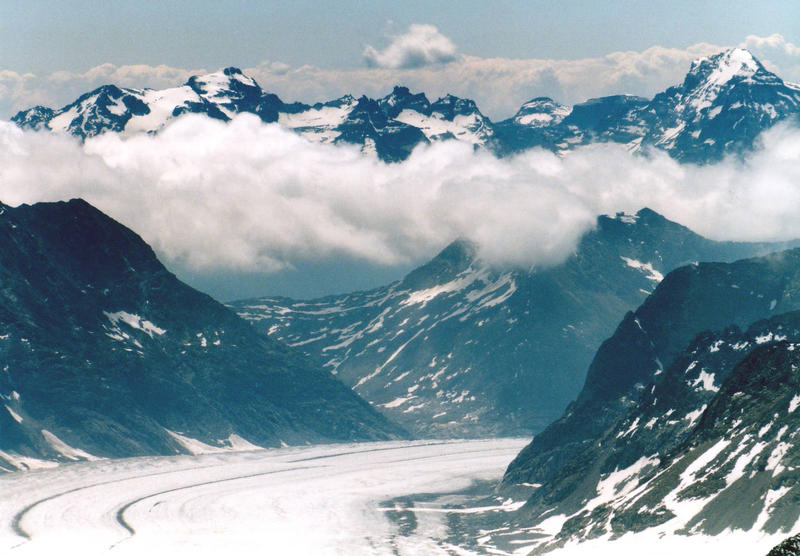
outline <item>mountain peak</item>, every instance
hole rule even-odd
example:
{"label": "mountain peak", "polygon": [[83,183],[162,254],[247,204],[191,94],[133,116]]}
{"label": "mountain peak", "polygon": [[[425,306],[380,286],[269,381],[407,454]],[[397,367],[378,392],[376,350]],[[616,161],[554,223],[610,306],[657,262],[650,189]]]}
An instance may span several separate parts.
{"label": "mountain peak", "polygon": [[380,100],[381,103],[390,106],[423,100],[427,103],[427,99],[424,93],[412,93],[408,87],[400,85],[396,85],[390,94]]}
{"label": "mountain peak", "polygon": [[710,57],[710,59],[715,60],[720,66],[724,65],[742,68],[746,68],[750,71],[754,72],[763,67],[759,61],[755,57],[748,49],[735,47],[724,51]]}
{"label": "mountain peak", "polygon": [[747,49],[739,48],[732,48],[714,55],[695,60],[692,64],[686,78],[685,86],[694,87],[700,85],[722,87],[734,79],[739,80],[751,78],[758,73],[763,73],[771,75],[755,57]]}
{"label": "mountain peak", "polygon": [[408,87],[397,85],[389,95],[377,100],[377,105],[381,107],[389,118],[395,118],[405,109],[415,110],[421,113],[428,113],[430,104],[429,101],[424,93],[412,93]]}
{"label": "mountain peak", "polygon": [[639,218],[648,219],[667,220],[662,215],[648,207],[644,207],[636,212],[636,217]]}
{"label": "mountain peak", "polygon": [[475,244],[465,239],[457,239],[442,250],[436,257],[426,264],[410,272],[404,279],[402,283],[404,287],[413,290],[425,289],[452,280],[460,273],[466,270],[474,261],[477,254],[477,248]]}
{"label": "mountain peak", "polygon": [[198,93],[209,97],[228,96],[231,91],[242,94],[245,89],[260,94],[261,90],[255,80],[245,74],[237,67],[230,66],[219,71],[203,75],[199,75],[190,77],[186,84]]}
{"label": "mountain peak", "polygon": [[533,127],[541,127],[558,124],[567,116],[572,112],[572,107],[563,105],[555,101],[549,97],[536,97],[525,103],[521,106],[513,118],[516,123]]}

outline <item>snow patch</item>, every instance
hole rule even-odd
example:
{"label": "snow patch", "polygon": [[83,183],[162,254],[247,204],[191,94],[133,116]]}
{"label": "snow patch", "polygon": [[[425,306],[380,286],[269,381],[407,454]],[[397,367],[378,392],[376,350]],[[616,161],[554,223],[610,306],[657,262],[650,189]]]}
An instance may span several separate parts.
{"label": "snow patch", "polygon": [[376,376],[393,360],[400,354],[407,345],[422,333],[425,329],[420,329],[407,341],[396,350],[392,354],[383,364],[378,367],[371,373],[363,377],[357,382],[353,388],[356,388],[362,385]]}
{"label": "snow patch", "polygon": [[663,274],[653,268],[652,263],[644,263],[640,261],[622,256],[620,258],[624,261],[627,266],[639,270],[644,273],[646,278],[655,282],[660,282],[664,279]]}
{"label": "snow patch", "polygon": [[399,397],[389,402],[384,404],[380,404],[380,406],[389,409],[399,407],[414,397]]}
{"label": "snow patch", "polygon": [[21,423],[23,422],[23,418],[7,405],[5,405],[5,407],[8,412],[16,422]]}
{"label": "snow patch", "polygon": [[782,472],[785,468],[781,463],[786,454],[791,446],[789,443],[783,442],[779,442],[777,446],[773,450],[768,458],[767,464],[765,470],[772,471],[773,476],[776,476]]}
{"label": "snow patch", "polygon": [[162,335],[166,333],[166,330],[160,328],[153,323],[135,314],[129,313],[125,311],[109,312],[104,311],[103,313],[110,322],[115,326],[122,322],[134,329],[140,330],[148,334],[151,338],[155,335]]}
{"label": "snow patch", "polygon": [[685,415],[684,419],[689,421],[688,427],[694,426],[696,422],[705,411],[708,405],[704,404],[701,408],[690,412]]}
{"label": "snow patch", "polygon": [[480,273],[467,271],[458,276],[457,278],[449,282],[429,288],[411,292],[405,300],[401,301],[400,305],[405,306],[421,304],[423,306],[433,299],[442,294],[460,291],[466,288],[474,282],[480,277]]}
{"label": "snow patch", "polygon": [[93,461],[101,459],[86,452],[80,449],[72,447],[61,440],[54,434],[48,430],[42,429],[41,433],[47,442],[54,450],[70,460],[78,460],[83,459]]}
{"label": "snow patch", "polygon": [[617,499],[623,498],[630,493],[638,486],[639,482],[638,476],[642,471],[648,467],[659,465],[660,460],[655,457],[642,457],[624,470],[615,470],[599,481],[596,488],[597,496],[585,505],[584,509],[590,511],[601,505],[610,503]]}
{"label": "snow patch", "polygon": [[754,530],[761,530],[771,516],[774,504],[792,489],[787,486],[783,486],[776,489],[769,490],[765,495],[763,508],[753,527]]}
{"label": "snow patch", "polygon": [[0,458],[6,461],[18,470],[22,470],[45,469],[58,467],[58,462],[38,459],[0,450]]}
{"label": "snow patch", "polygon": [[793,396],[793,397],[790,401],[788,409],[788,413],[792,413],[796,410],[799,405],[800,407],[800,394],[797,394]]}
{"label": "snow patch", "polygon": [[226,446],[214,446],[170,430],[165,428],[164,430],[180,444],[184,448],[190,453],[194,455],[209,454],[257,450],[261,450],[262,448],[249,442],[236,434],[231,434],[228,438],[221,441]]}
{"label": "snow patch", "polygon": [[773,332],[769,332],[769,333],[758,336],[755,338],[755,342],[760,345],[769,342],[774,341],[778,342],[781,341],[786,340],[786,336],[782,335],[774,334]]}
{"label": "snow patch", "polygon": [[629,435],[635,432],[639,424],[640,418],[637,416],[636,418],[626,430],[621,432],[617,434],[616,438],[621,438]]}
{"label": "snow patch", "polygon": [[704,390],[712,392],[718,392],[720,388],[714,385],[714,381],[715,375],[707,372],[705,369],[702,369],[697,379],[695,379],[692,385],[695,388],[701,387]]}

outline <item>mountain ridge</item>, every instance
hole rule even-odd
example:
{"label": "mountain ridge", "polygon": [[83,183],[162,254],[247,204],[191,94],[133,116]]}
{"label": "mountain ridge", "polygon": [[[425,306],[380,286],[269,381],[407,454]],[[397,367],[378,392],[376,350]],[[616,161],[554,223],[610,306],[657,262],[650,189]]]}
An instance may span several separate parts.
{"label": "mountain ridge", "polygon": [[266,123],[275,123],[294,130],[313,142],[354,144],[388,162],[404,161],[416,146],[453,138],[504,157],[538,146],[561,154],[583,145],[599,142],[622,143],[633,152],[651,148],[663,150],[680,161],[699,163],[715,162],[730,154],[741,155],[754,147],[759,132],[800,113],[800,86],[786,83],[763,67],[747,50],[736,48],[694,61],[682,83],[669,88],[650,99],[628,95],[614,95],[596,98],[568,107],[542,96],[524,103],[513,117],[495,123],[481,113],[475,102],[448,94],[431,103],[424,93],[413,93],[406,87],[396,85],[390,94],[378,99],[348,95],[313,105],[283,102],[277,95],[263,91],[256,81],[232,66],[211,74],[191,77],[183,86],[162,90],[121,88],[108,84],[85,94],[72,103],[56,110],[41,106],[18,112],[11,120],[23,128],[71,133],[83,140],[106,131],[122,133],[156,133],[176,117],[189,111],[225,121],[240,113],[253,113]]}
{"label": "mountain ridge", "polygon": [[383,418],[349,390],[295,351],[260,335],[223,305],[182,283],[164,268],[142,238],[85,202],[77,199],[67,202],[0,207],[0,281],[0,415],[0,468],[24,468],[45,461],[156,454],[191,453],[201,446],[210,449],[280,445],[286,443],[404,437],[406,433]]}
{"label": "mountain ridge", "polygon": [[599,216],[596,228],[581,239],[577,251],[559,266],[539,269],[498,268],[481,261],[473,245],[463,240],[454,242],[426,264],[408,273],[404,278],[381,288],[305,301],[268,297],[232,302],[228,305],[266,334],[298,347],[348,384],[388,416],[421,436],[521,435],[544,429],[579,392],[593,354],[626,312],[641,304],[670,269],[699,260],[731,260],[784,247],[776,244],[743,244],[710,241],[648,209],[633,215]]}
{"label": "mountain ridge", "polygon": [[637,310],[626,315],[611,338],[598,351],[580,396],[553,425],[531,442],[508,467],[500,491],[528,492],[528,502],[514,519],[515,526],[534,532],[547,515],[562,515],[557,527],[538,543],[535,553],[546,553],[567,543],[609,535],[612,540],[624,534],[652,529],[666,533],[716,535],[729,530],[759,531],[769,534],[797,532],[799,491],[795,489],[797,469],[795,410],[800,403],[797,347],[800,340],[800,248],[730,263],[703,263],[673,270]]}

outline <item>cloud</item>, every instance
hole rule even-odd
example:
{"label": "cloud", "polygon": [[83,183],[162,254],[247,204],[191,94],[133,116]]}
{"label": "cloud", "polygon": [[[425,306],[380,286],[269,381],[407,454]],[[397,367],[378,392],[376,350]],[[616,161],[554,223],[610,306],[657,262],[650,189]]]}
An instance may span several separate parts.
{"label": "cloud", "polygon": [[781,34],[776,33],[765,37],[760,37],[756,35],[748,35],[742,44],[745,48],[754,49],[763,49],[767,48],[772,49],[781,50],[788,55],[800,57],[800,47],[786,40]]}
{"label": "cloud", "polygon": [[457,49],[450,39],[439,32],[435,26],[427,24],[411,24],[405,33],[392,37],[391,43],[384,49],[380,51],[368,45],[363,52],[364,60],[369,67],[394,69],[420,68],[424,66],[451,62],[457,59]]}
{"label": "cloud", "polygon": [[24,132],[10,124],[0,123],[0,198],[8,205],[82,197],[142,235],[167,262],[204,271],[278,271],[306,261],[334,260],[343,256],[382,265],[397,265],[426,258],[459,236],[478,242],[482,256],[492,262],[525,266],[555,264],[568,256],[599,214],[649,207],[711,238],[745,240],[800,238],[800,131],[783,125],[763,134],[763,147],[744,162],[731,160],[708,166],[681,165],[659,151],[648,157],[631,156],[621,145],[597,145],[579,150],[563,158],[537,149],[509,159],[499,159],[455,141],[419,147],[405,163],[387,164],[361,154],[356,147],[315,144],[276,125],[265,125],[252,115],[241,115],[228,124],[190,114],[177,120],[158,135],[125,138],[109,133],[81,144],[71,138],[47,133]]}

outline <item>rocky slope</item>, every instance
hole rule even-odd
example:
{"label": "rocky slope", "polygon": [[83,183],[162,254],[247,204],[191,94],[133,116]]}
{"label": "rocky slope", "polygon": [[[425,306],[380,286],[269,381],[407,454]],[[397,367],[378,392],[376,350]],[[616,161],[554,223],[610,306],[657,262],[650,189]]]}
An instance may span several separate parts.
{"label": "rocky slope", "polygon": [[795,556],[800,554],[800,534],[787,539],[771,550],[766,556]]}
{"label": "rocky slope", "polygon": [[0,208],[0,418],[0,469],[35,467],[43,460],[67,460],[93,457],[183,453],[216,448],[241,448],[313,441],[335,441],[400,437],[406,434],[380,415],[350,390],[295,351],[258,333],[247,323],[209,297],[181,283],[161,265],[150,248],[138,236],[79,199],[71,202]]}
{"label": "rocky slope", "polygon": [[595,229],[584,237],[575,253],[557,267],[538,269],[497,269],[482,263],[469,243],[455,242],[429,263],[394,284],[374,290],[307,301],[265,297],[230,304],[241,315],[269,335],[305,351],[389,417],[420,435],[442,437],[523,434],[539,431],[555,419],[579,392],[593,354],[625,313],[640,304],[670,270],[688,262],[702,260],[731,260],[776,249],[777,245],[712,242],[648,209],[634,215],[600,216]]}
{"label": "rocky slope", "polygon": [[672,271],[638,310],[627,315],[613,336],[598,350],[581,394],[562,416],[521,452],[509,467],[500,490],[530,494],[527,504],[506,525],[545,552],[570,542],[602,537],[612,539],[626,533],[651,529],[667,533],[716,535],[731,530],[758,531],[771,534],[792,532],[800,519],[798,428],[800,397],[800,375],[798,371],[800,338],[800,250],[732,263],[691,265]]}

